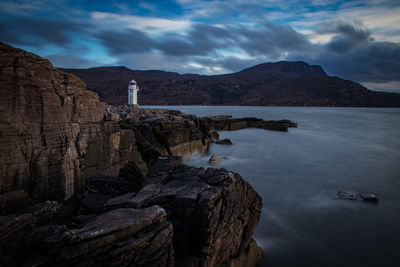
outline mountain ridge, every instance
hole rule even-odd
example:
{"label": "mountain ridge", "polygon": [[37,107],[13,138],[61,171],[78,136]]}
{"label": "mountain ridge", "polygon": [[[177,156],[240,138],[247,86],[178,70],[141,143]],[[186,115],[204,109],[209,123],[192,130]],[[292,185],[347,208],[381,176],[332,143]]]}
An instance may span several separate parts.
{"label": "mountain ridge", "polygon": [[215,75],[182,74],[160,70],[132,70],[124,66],[98,67],[87,69],[60,69],[66,72],[71,72],[83,80],[87,85],[88,89],[97,92],[102,100],[110,104],[125,104],[127,97],[127,84],[129,80],[134,79],[139,83],[140,88],[138,98],[141,105],[231,105],[268,106],[343,106],[366,107],[400,107],[400,94],[373,91],[355,82],[332,76],[328,76],[320,65],[311,65],[303,61],[280,61],[262,63],[234,73]]}

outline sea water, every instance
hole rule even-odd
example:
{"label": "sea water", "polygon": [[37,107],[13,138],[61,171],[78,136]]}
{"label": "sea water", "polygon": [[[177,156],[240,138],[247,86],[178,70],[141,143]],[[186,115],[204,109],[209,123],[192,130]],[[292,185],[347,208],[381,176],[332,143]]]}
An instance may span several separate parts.
{"label": "sea water", "polygon": [[[257,129],[246,129],[234,131],[220,131],[220,138],[230,138],[233,143],[232,147],[212,144],[208,152],[185,157],[184,162],[189,165],[209,167],[208,160],[212,154],[220,156],[228,156],[232,159],[216,164],[211,167],[223,167],[241,174],[255,189],[263,199],[263,207],[261,217],[254,236],[260,246],[264,248],[265,255],[258,266],[400,266],[400,109],[370,108],[268,107],[181,106],[165,107],[200,116],[219,115],[231,115],[235,117],[254,117],[270,120],[289,119],[298,123],[298,128],[290,128],[288,132],[280,132]],[[375,193],[379,198],[379,203],[373,204],[357,200],[335,199],[332,193],[338,190],[359,193]]]}

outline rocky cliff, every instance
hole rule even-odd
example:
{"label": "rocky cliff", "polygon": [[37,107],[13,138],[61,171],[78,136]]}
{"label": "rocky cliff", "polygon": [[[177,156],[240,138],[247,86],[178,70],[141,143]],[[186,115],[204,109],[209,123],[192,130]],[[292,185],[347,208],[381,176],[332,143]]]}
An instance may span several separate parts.
{"label": "rocky cliff", "polygon": [[63,200],[72,196],[76,191],[81,189],[84,179],[92,175],[100,174],[118,176],[119,170],[129,162],[134,161],[145,174],[147,168],[135,146],[135,138],[132,132],[121,130],[116,122],[103,120],[105,104],[99,101],[97,94],[86,90],[85,85],[81,80],[73,75],[61,72],[53,67],[49,62],[35,55],[22,50],[13,48],[4,44],[0,44],[0,184],[1,192],[0,205],[2,213],[32,203],[49,199]]}
{"label": "rocky cliff", "polygon": [[0,203],[0,266],[24,266],[28,265],[63,266],[254,266],[264,253],[251,238],[260,216],[262,200],[253,188],[239,175],[224,169],[203,169],[183,165],[181,155],[207,149],[211,141],[218,139],[217,129],[236,129],[251,127],[282,131],[297,125],[289,121],[266,121],[253,118],[235,119],[228,117],[199,118],[178,111],[135,109],[108,107],[98,99],[96,94],[85,89],[85,84],[75,76],[57,70],[47,61],[33,54],[0,43],[0,184],[1,188]]}
{"label": "rocky cliff", "polygon": [[140,87],[139,96],[139,103],[143,105],[247,105],[314,106],[345,106],[368,107],[400,107],[400,94],[378,92],[370,90],[355,82],[335,77],[328,76],[320,66],[310,65],[304,62],[283,62],[260,64],[236,73],[212,76],[189,74],[181,75],[177,73],[158,71],[137,71],[122,67],[103,67],[87,69],[65,69],[65,71],[73,73],[86,82],[89,90],[97,92],[102,100],[110,104],[122,104],[127,102],[127,84],[133,78],[138,81]]}

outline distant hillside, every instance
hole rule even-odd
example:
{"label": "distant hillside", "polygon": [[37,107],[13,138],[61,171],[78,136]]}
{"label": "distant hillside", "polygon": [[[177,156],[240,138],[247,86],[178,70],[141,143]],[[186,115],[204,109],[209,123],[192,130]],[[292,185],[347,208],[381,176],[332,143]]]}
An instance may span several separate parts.
{"label": "distant hillside", "polygon": [[264,63],[230,74],[208,76],[204,75],[188,74],[181,75],[177,73],[155,70],[143,71],[131,70],[125,67],[102,67],[86,69],[63,69],[63,71],[71,72],[86,82],[88,89],[97,92],[102,100],[112,104],[123,104],[127,102],[127,84],[132,79],[138,81],[140,87],[139,96],[139,104],[144,105],[256,105],[291,106],[347,106],[370,107],[400,107],[400,94],[378,92],[370,90],[357,83],[336,77],[327,76],[325,72],[320,66],[310,65],[304,62],[283,62]]}

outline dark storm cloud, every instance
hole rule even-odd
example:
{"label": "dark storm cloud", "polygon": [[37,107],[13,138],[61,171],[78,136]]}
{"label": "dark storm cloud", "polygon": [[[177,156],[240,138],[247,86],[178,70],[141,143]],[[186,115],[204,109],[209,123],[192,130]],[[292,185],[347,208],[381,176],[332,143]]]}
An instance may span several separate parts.
{"label": "dark storm cloud", "polygon": [[361,44],[343,53],[337,53],[333,54],[329,52],[329,48],[324,51],[315,58],[315,61],[326,68],[331,73],[341,77],[358,81],[370,81],[381,82],[386,80],[391,81],[400,81],[400,45],[395,43],[385,42],[370,42]]}
{"label": "dark storm cloud", "polygon": [[206,55],[213,52],[216,49],[222,48],[233,44],[231,37],[231,35],[227,29],[222,28],[214,26],[203,24],[195,24],[191,30],[186,35],[168,34],[163,37],[158,43],[157,49],[163,52],[168,55],[178,56],[199,55]]}
{"label": "dark storm cloud", "polygon": [[47,44],[52,44],[64,46],[72,42],[67,32],[81,32],[85,28],[84,25],[70,22],[58,21],[36,18],[18,17],[20,18],[14,18],[10,20],[1,22],[1,29],[0,31],[2,40],[6,42],[23,45],[28,45],[39,46]]}
{"label": "dark storm cloud", "polygon": [[190,56],[207,55],[215,51],[215,49],[226,47],[228,43],[233,43],[229,39],[230,34],[224,29],[213,26],[202,24],[197,24],[186,34],[167,33],[157,39],[149,37],[145,32],[138,30],[128,30],[120,32],[110,31],[104,31],[94,35],[105,45],[112,54],[117,55],[141,52],[147,52],[155,49],[163,52],[164,54],[172,56]]}
{"label": "dark storm cloud", "polygon": [[335,33],[337,34],[331,41],[324,45],[314,45],[314,49],[308,53],[300,55],[295,52],[289,56],[289,60],[303,60],[317,64],[322,65],[329,73],[337,76],[362,82],[367,82],[400,81],[400,44],[391,42],[377,42],[372,39],[369,30],[358,23],[345,23],[341,22],[326,30],[327,33]]}
{"label": "dark storm cloud", "polygon": [[270,23],[266,23],[262,29],[258,30],[244,28],[234,29],[233,31],[237,37],[237,44],[245,51],[251,55],[255,56],[261,54],[272,58],[276,58],[280,56],[285,52],[304,50],[310,46],[310,42],[305,37],[305,36],[297,32],[290,27],[286,26],[282,26]]}
{"label": "dark storm cloud", "polygon": [[370,31],[367,29],[359,22],[351,23],[338,22],[330,25],[325,25],[325,33],[332,33],[337,34],[331,41],[328,47],[331,51],[336,52],[345,52],[349,50],[362,43],[373,41]]}
{"label": "dark storm cloud", "polygon": [[212,56],[216,54],[218,49],[224,49],[241,48],[247,53],[253,56],[268,56],[271,58],[279,58],[283,53],[298,50],[304,50],[310,46],[309,41],[302,35],[289,27],[270,24],[265,24],[261,29],[251,29],[229,25],[221,27],[197,23],[185,34],[168,33],[157,39],[151,38],[145,33],[138,30],[132,30],[121,32],[102,32],[96,35],[112,54],[119,55],[126,53],[147,52],[155,49],[163,52],[164,54],[174,56]]}
{"label": "dark storm cloud", "polygon": [[118,32],[114,31],[102,31],[93,35],[101,41],[104,46],[108,49],[111,54],[117,55],[121,55],[130,53],[141,52],[147,52],[156,47],[156,42],[146,34],[139,30],[132,29]]}

